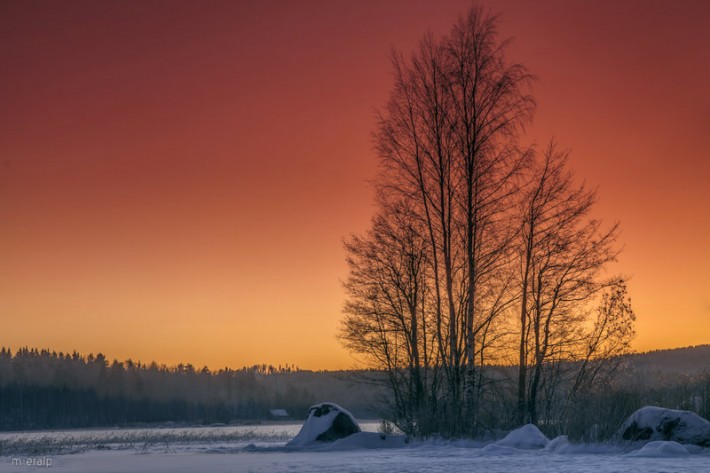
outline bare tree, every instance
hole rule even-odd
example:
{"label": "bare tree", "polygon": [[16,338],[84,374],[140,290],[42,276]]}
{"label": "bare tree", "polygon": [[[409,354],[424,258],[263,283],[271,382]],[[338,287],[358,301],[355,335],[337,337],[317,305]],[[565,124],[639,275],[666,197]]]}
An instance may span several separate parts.
{"label": "bare tree", "polygon": [[601,301],[590,329],[585,331],[579,351],[579,366],[568,394],[569,398],[574,398],[580,390],[588,390],[602,377],[606,382],[616,371],[621,363],[621,356],[630,352],[630,344],[636,334],[634,324],[636,319],[627,290],[626,283],[622,278],[612,282],[602,296]]}
{"label": "bare tree", "polygon": [[486,15],[479,6],[470,10],[467,16],[455,25],[446,43],[450,61],[449,86],[451,91],[454,121],[450,124],[454,134],[458,171],[462,178],[456,195],[461,213],[464,217],[465,240],[464,245],[466,277],[465,320],[465,347],[466,379],[468,408],[475,411],[474,376],[477,331],[487,324],[476,324],[475,315],[480,304],[477,295],[486,275],[506,260],[502,257],[509,242],[501,217],[507,208],[516,189],[514,178],[526,162],[527,154],[519,152],[516,145],[517,134],[531,117],[534,109],[534,100],[527,92],[532,78],[524,66],[507,62],[504,52],[509,40],[499,42],[497,35],[497,17]]}
{"label": "bare tree", "polygon": [[569,353],[563,361],[550,363],[547,369],[544,394],[545,402],[545,417],[548,424],[556,426],[557,431],[594,440],[611,435],[618,427],[618,420],[628,414],[629,410],[623,399],[615,401],[617,406],[600,406],[609,389],[614,389],[617,376],[622,373],[626,358],[623,356],[630,353],[630,343],[635,335],[634,324],[636,319],[624,280],[619,278],[611,282],[598,299],[598,306],[591,312],[574,345],[570,346]]}
{"label": "bare tree", "polygon": [[[344,344],[353,351],[365,355],[373,367],[385,369],[393,396],[391,420],[400,428],[410,434],[419,434],[428,412],[434,414],[439,361],[432,336],[429,305],[431,300],[428,284],[428,252],[419,222],[413,215],[405,202],[392,203],[381,200],[381,212],[373,219],[372,228],[365,236],[354,236],[345,243],[350,271],[345,287],[349,299],[345,307],[345,315],[340,336]],[[434,394],[428,391],[433,386]]]}
{"label": "bare tree", "polygon": [[474,7],[454,25],[450,33],[438,39],[430,34],[423,38],[417,51],[407,60],[400,54],[393,54],[395,86],[386,109],[379,119],[376,141],[383,171],[378,184],[382,190],[409,200],[424,226],[430,250],[437,340],[448,387],[445,394],[452,424],[447,431],[469,431],[475,423],[475,368],[484,352],[478,349],[477,337],[491,326],[490,317],[500,314],[500,294],[493,294],[494,285],[485,281],[506,266],[506,255],[512,234],[506,216],[517,188],[514,181],[529,156],[517,150],[516,137],[533,113],[534,102],[528,91],[532,77],[522,65],[509,63],[504,55],[508,41],[498,41],[497,18],[487,14],[479,7]]}
{"label": "bare tree", "polygon": [[[593,297],[609,284],[601,271],[616,258],[616,224],[607,229],[590,216],[596,194],[582,185],[577,187],[567,166],[567,156],[550,145],[539,162],[534,162],[534,152],[519,147],[518,137],[531,118],[536,104],[529,93],[532,77],[524,66],[507,61],[505,53],[508,42],[498,39],[497,18],[473,6],[444,36],[425,35],[410,58],[393,52],[394,86],[385,109],[380,113],[374,138],[381,165],[376,183],[378,212],[367,235],[354,237],[346,243],[350,273],[345,286],[348,295],[341,339],[351,351],[366,355],[372,365],[387,371],[392,394],[392,421],[410,433],[438,433],[454,436],[475,434],[484,427],[479,414],[481,399],[502,393],[500,376],[491,376],[486,364],[517,351],[517,422],[537,422],[541,395],[549,407],[559,391],[575,385],[564,362],[579,361],[586,356],[580,348],[597,334],[599,338],[580,377],[580,387],[589,377],[597,354],[607,346],[608,326],[595,332],[584,331]],[[503,345],[515,335],[514,348]]]}
{"label": "bare tree", "polygon": [[575,186],[572,172],[567,169],[568,153],[558,151],[551,142],[544,154],[542,162],[535,167],[530,186],[522,202],[522,229],[520,233],[520,258],[521,278],[519,330],[518,422],[538,422],[538,400],[545,367],[552,360],[573,360],[587,316],[586,306],[598,292],[611,282],[602,277],[602,271],[608,263],[615,261],[618,251],[615,246],[618,224],[603,230],[599,221],[591,218],[590,213],[596,199],[595,192],[582,185]]}

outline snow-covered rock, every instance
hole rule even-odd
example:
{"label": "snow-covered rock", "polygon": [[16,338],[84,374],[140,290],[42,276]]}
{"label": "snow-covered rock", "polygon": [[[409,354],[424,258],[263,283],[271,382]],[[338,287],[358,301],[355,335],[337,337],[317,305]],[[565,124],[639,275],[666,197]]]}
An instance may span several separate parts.
{"label": "snow-covered rock", "polygon": [[548,444],[549,440],[534,424],[528,424],[512,431],[501,440],[495,443],[498,446],[509,447],[521,449],[542,449]]}
{"label": "snow-covered rock", "polygon": [[352,415],[348,411],[336,404],[328,402],[315,405],[310,408],[306,421],[299,432],[291,441],[287,443],[286,447],[297,447],[306,445],[315,442],[332,442],[362,431]]}
{"label": "snow-covered rock", "polygon": [[644,457],[682,457],[689,456],[688,450],[682,445],[674,441],[653,441],[646,444],[640,449],[629,454],[629,456]]}
{"label": "snow-covered rock", "polygon": [[693,444],[705,447],[710,447],[710,422],[694,413],[689,411],[675,410],[651,406],[646,406],[633,413],[625,422],[617,434],[625,440],[662,440]]}

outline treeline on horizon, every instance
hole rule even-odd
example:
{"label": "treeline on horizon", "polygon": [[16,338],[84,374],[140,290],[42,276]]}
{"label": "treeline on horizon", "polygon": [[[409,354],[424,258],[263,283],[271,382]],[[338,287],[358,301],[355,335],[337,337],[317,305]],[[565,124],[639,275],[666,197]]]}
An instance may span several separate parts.
{"label": "treeline on horizon", "polygon": [[[170,366],[141,362],[109,360],[102,354],[84,356],[76,352],[64,353],[45,349],[23,348],[14,351],[4,347],[0,351],[0,430],[26,430],[56,428],[121,427],[155,424],[202,425],[243,423],[270,419],[270,409],[286,409],[292,419],[302,420],[312,404],[325,401],[337,402],[361,418],[374,418],[386,414],[388,390],[386,372],[371,370],[345,371],[317,371],[301,370],[292,365],[276,366],[263,364],[235,369],[212,370],[195,367],[189,363]],[[710,419],[710,345],[631,354],[624,357],[619,375],[613,384],[585,398],[584,408],[574,413],[576,429],[570,432],[572,437],[593,440],[608,438],[628,415],[643,405],[657,405],[693,411]],[[513,390],[517,366],[488,366],[487,377],[497,380],[502,389]],[[497,408],[504,411],[514,409],[514,403],[506,403],[504,394]],[[588,426],[598,424],[593,438],[588,437]]]}
{"label": "treeline on horizon", "polygon": [[[165,423],[196,424],[234,423],[270,419],[270,409],[285,409],[293,419],[304,419],[310,406],[325,399],[315,397],[316,393],[350,405],[355,412],[363,416],[371,415],[370,402],[366,397],[349,395],[350,385],[346,373],[319,373],[301,370],[291,365],[282,366],[258,365],[236,369],[227,368],[211,371],[207,367],[197,368],[188,363],[170,367],[153,362],[148,364],[131,361],[110,361],[102,354],[84,356],[76,352],[66,353],[23,347],[14,352],[3,346],[0,350],[0,430],[24,430],[54,428],[77,428]],[[340,383],[332,383],[337,377]]]}

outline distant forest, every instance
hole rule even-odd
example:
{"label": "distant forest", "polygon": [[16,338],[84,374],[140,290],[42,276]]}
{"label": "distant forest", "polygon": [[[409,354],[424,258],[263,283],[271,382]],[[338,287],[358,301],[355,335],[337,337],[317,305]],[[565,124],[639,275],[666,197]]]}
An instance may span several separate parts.
{"label": "distant forest", "polygon": [[316,372],[299,370],[293,366],[258,365],[239,369],[223,369],[216,371],[185,364],[170,367],[154,363],[146,364],[130,361],[108,361],[103,354],[84,356],[78,353],[58,353],[54,351],[22,348],[15,352],[3,347],[0,351],[0,430],[21,430],[55,428],[81,428],[101,426],[125,426],[149,423],[207,424],[244,422],[269,419],[271,409],[285,409],[292,419],[304,419],[310,405],[325,399],[338,401],[348,405],[357,416],[374,417],[372,396],[352,395],[352,372]]}
{"label": "distant forest", "polygon": [[[291,366],[256,365],[239,369],[223,369],[215,371],[186,364],[170,367],[153,363],[109,360],[102,354],[84,356],[78,353],[58,353],[54,351],[22,348],[14,352],[4,347],[0,351],[0,430],[23,430],[57,428],[76,428],[154,424],[203,425],[253,422],[271,419],[270,409],[285,409],[293,420],[304,419],[310,405],[324,401],[338,402],[360,418],[377,418],[386,404],[385,372],[365,371],[307,371]],[[692,410],[710,419],[710,345],[626,355],[617,381],[585,400],[584,409],[577,412],[578,434],[589,431],[588,424],[597,424],[600,438],[606,437],[636,408],[650,404]],[[501,394],[512,389],[517,371],[515,366],[488,366],[489,379],[495,379]],[[508,403],[501,401],[499,416],[514,411],[514,398],[510,397]]]}

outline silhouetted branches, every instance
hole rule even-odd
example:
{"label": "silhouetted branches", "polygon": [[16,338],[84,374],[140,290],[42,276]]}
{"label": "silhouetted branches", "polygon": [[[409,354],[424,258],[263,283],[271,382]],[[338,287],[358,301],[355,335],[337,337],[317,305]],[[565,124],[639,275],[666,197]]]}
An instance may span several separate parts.
{"label": "silhouetted branches", "polygon": [[[350,273],[345,285],[348,297],[340,338],[345,346],[388,374],[392,422],[411,434],[440,433],[453,436],[477,434],[489,424],[482,420],[481,403],[503,394],[499,381],[484,369],[486,365],[518,356],[517,405],[509,421],[538,423],[541,408],[549,418],[553,404],[557,410],[560,390],[570,390],[564,400],[596,378],[599,357],[619,355],[628,342],[613,345],[609,340],[626,339],[633,320],[631,311],[591,322],[591,304],[612,281],[603,277],[603,269],[617,258],[617,224],[607,228],[591,216],[596,194],[575,182],[567,166],[567,155],[550,144],[541,157],[517,143],[520,133],[530,121],[536,104],[529,90],[533,77],[523,65],[510,62],[504,54],[509,41],[498,39],[497,18],[474,6],[444,36],[425,35],[410,58],[393,52],[394,86],[384,111],[380,113],[374,136],[381,169],[376,183],[378,211],[367,234],[354,236],[345,244]],[[569,371],[580,360],[584,360],[578,372]]]}

